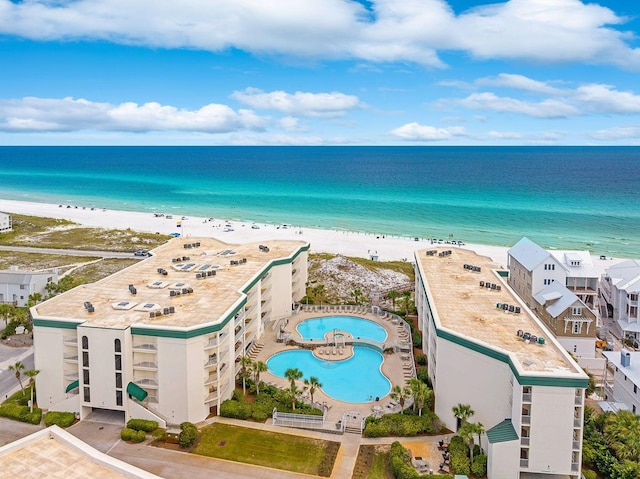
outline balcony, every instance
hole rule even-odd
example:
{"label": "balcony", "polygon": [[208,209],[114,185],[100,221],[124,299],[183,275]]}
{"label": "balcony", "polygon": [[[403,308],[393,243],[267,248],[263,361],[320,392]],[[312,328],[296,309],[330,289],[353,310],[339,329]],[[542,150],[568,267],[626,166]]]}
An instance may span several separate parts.
{"label": "balcony", "polygon": [[79,374],[77,370],[75,371],[65,371],[64,374],[64,379],[70,381],[74,381],[79,379]]}
{"label": "balcony", "polygon": [[523,437],[525,436],[521,437],[521,445],[523,446],[527,446],[527,448],[530,444],[530,437]]}
{"label": "balcony", "polygon": [[583,402],[583,400],[582,395],[576,395],[575,398],[575,405],[578,406],[582,406]]}
{"label": "balcony", "polygon": [[158,404],[159,401],[158,400],[157,396],[153,395],[149,395],[146,399],[147,402],[153,404]]}
{"label": "balcony", "polygon": [[528,459],[520,459],[520,467],[523,468],[528,468]]}
{"label": "balcony", "polygon": [[574,418],[574,428],[580,428],[581,426],[582,422],[580,418]]}
{"label": "balcony", "polygon": [[580,450],[581,444],[581,442],[579,441],[574,440],[572,444],[572,449],[575,450]]}
{"label": "balcony", "polygon": [[133,369],[144,370],[150,370],[157,371],[157,364],[156,362],[148,361],[143,361],[136,363],[133,365]]}
{"label": "balcony", "polygon": [[532,394],[530,393],[523,393],[522,397],[522,401],[525,403],[531,403],[532,398]]}
{"label": "balcony", "polygon": [[573,463],[572,462],[571,467],[572,472],[578,472],[580,471],[580,467],[579,463]]}
{"label": "balcony", "polygon": [[156,353],[157,351],[157,347],[155,344],[149,343],[137,343],[139,344],[134,344],[132,348],[134,352],[151,353]]}
{"label": "balcony", "polygon": [[215,348],[219,345],[219,339],[216,337],[209,339],[209,341],[205,344],[204,348],[205,350]]}
{"label": "balcony", "polygon": [[522,424],[524,424],[529,425],[531,422],[531,416],[529,415],[523,415],[522,418]]}
{"label": "balcony", "polygon": [[76,364],[77,364],[78,360],[78,355],[76,354],[64,354],[63,357],[64,361],[69,363]]}
{"label": "balcony", "polygon": [[142,379],[134,379],[134,383],[141,387],[145,388],[146,389],[156,389],[158,388],[158,384],[157,380],[149,378],[144,378]]}
{"label": "balcony", "polygon": [[235,328],[234,333],[234,334],[236,338],[243,333],[244,329],[244,325],[239,325]]}
{"label": "balcony", "polygon": [[63,344],[66,346],[76,347],[76,349],[78,344],[77,337],[75,336],[73,337],[65,337],[63,340]]}

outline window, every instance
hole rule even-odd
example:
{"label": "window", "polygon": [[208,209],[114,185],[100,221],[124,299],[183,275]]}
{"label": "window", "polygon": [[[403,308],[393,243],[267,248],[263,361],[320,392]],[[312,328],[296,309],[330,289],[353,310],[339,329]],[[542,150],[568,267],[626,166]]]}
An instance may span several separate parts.
{"label": "window", "polygon": [[82,363],[83,367],[89,367],[89,355],[87,351],[83,351],[82,354]]}
{"label": "window", "polygon": [[121,406],[123,405],[123,395],[122,391],[116,391],[116,405]]}
{"label": "window", "polygon": [[90,402],[90,388],[88,387],[84,387],[84,402]]}
{"label": "window", "polygon": [[122,364],[121,357],[120,355],[116,355],[115,358],[115,367],[116,371],[120,371],[122,368]]}
{"label": "window", "polygon": [[573,307],[572,310],[572,315],[577,316],[583,315],[582,314],[582,308],[580,307]]}
{"label": "window", "polygon": [[90,384],[89,378],[90,378],[88,369],[83,369],[83,384],[88,385]]}
{"label": "window", "polygon": [[573,348],[573,353],[577,353],[577,345],[574,345]]}
{"label": "window", "polygon": [[122,373],[118,372],[116,372],[115,376],[116,388],[122,388]]}
{"label": "window", "polygon": [[634,385],[634,394],[637,393],[637,385]]}
{"label": "window", "polygon": [[574,321],[573,324],[573,333],[575,334],[579,334],[581,329],[581,323],[577,321]]}
{"label": "window", "polygon": [[120,339],[115,339],[114,344],[115,352],[121,352],[121,343]]}
{"label": "window", "polygon": [[88,349],[88,337],[86,336],[82,336],[82,349]]}

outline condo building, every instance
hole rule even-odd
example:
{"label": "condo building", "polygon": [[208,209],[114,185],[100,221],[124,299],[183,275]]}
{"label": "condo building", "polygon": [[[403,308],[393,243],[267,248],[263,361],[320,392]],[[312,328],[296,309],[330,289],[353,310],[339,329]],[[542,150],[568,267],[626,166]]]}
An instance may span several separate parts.
{"label": "condo building", "polygon": [[420,329],[423,334],[423,349],[428,361],[428,371],[435,393],[435,412],[448,428],[455,431],[458,423],[451,409],[458,404],[469,404],[475,413],[468,421],[483,423],[486,432],[481,444],[488,457],[488,479],[528,479],[558,477],[578,478],[580,474],[584,399],[588,378],[544,324],[532,312],[508,284],[505,271],[490,259],[459,248],[451,250],[439,248],[419,251],[415,253],[416,284],[416,302]]}
{"label": "condo building", "polygon": [[280,320],[291,315],[293,304],[305,295],[309,243],[279,240],[258,244],[231,245],[209,238],[177,238],[152,251],[151,257],[97,282],[80,286],[31,308],[34,326],[35,366],[40,372],[37,383],[38,403],[45,409],[75,412],[82,418],[97,410],[115,411],[125,419],[134,417],[153,419],[162,424],[178,424],[184,421],[198,422],[217,412],[221,402],[231,397],[241,357],[256,348],[266,328],[275,328]]}

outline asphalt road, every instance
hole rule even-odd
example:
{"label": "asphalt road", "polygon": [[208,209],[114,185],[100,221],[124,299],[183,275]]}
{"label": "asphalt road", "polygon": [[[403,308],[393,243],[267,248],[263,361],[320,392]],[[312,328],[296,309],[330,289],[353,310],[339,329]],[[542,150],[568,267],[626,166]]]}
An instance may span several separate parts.
{"label": "asphalt road", "polygon": [[121,252],[97,251],[66,249],[42,248],[11,246],[0,246],[0,251],[10,251],[30,253],[49,254],[55,254],[75,256],[84,256],[110,258],[143,258],[135,256],[133,252],[129,253]]}

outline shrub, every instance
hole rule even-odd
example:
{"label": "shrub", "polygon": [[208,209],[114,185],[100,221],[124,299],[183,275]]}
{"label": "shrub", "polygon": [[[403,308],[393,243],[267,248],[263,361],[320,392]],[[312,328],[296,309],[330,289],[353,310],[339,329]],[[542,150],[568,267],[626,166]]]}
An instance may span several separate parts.
{"label": "shrub", "polygon": [[413,346],[418,348],[422,347],[422,337],[421,333],[417,330],[415,330],[412,334],[412,338]]}
{"label": "shrub", "polygon": [[597,474],[595,471],[588,469],[584,469],[583,468],[582,473],[585,479],[597,479]]}
{"label": "shrub", "polygon": [[458,454],[450,454],[450,462],[451,468],[456,475],[469,475],[471,471],[470,464],[470,460],[468,457]]}
{"label": "shrub", "polygon": [[145,440],[147,434],[143,431],[139,431],[129,428],[123,428],[121,432],[121,440],[127,441],[135,443],[139,443]]}
{"label": "shrub", "polygon": [[251,416],[251,404],[230,400],[226,400],[221,404],[220,411],[220,416],[246,420]]}
{"label": "shrub", "polygon": [[478,477],[482,477],[486,475],[487,471],[487,455],[477,455],[479,456],[474,456],[474,460],[471,466],[471,472],[474,476]]}
{"label": "shrub", "polygon": [[74,423],[75,419],[74,413],[68,412],[49,411],[45,415],[44,421],[46,428],[54,424],[60,427],[65,428],[70,426]]}
{"label": "shrub", "polygon": [[14,402],[4,402],[0,407],[0,416],[19,421],[36,425],[40,424],[42,417],[42,410],[35,407],[31,413],[28,406],[19,404]]}
{"label": "shrub", "polygon": [[198,435],[198,431],[196,427],[193,423],[188,422],[184,422],[180,424],[181,432],[179,436],[179,443],[180,447],[184,448],[188,448],[192,446],[196,442]]}
{"label": "shrub", "polygon": [[425,355],[423,354],[418,354],[415,359],[417,364],[423,366],[427,364],[427,360]]}
{"label": "shrub", "polygon": [[127,423],[127,428],[132,429],[138,431],[143,431],[149,433],[153,431],[158,428],[158,423],[157,421],[141,419],[130,419]]}
{"label": "shrub", "polygon": [[441,432],[441,424],[436,415],[429,411],[423,411],[423,416],[418,416],[400,413],[383,415],[380,419],[372,416],[367,418],[364,433],[365,437],[401,436],[415,436],[421,434],[431,434]]}

